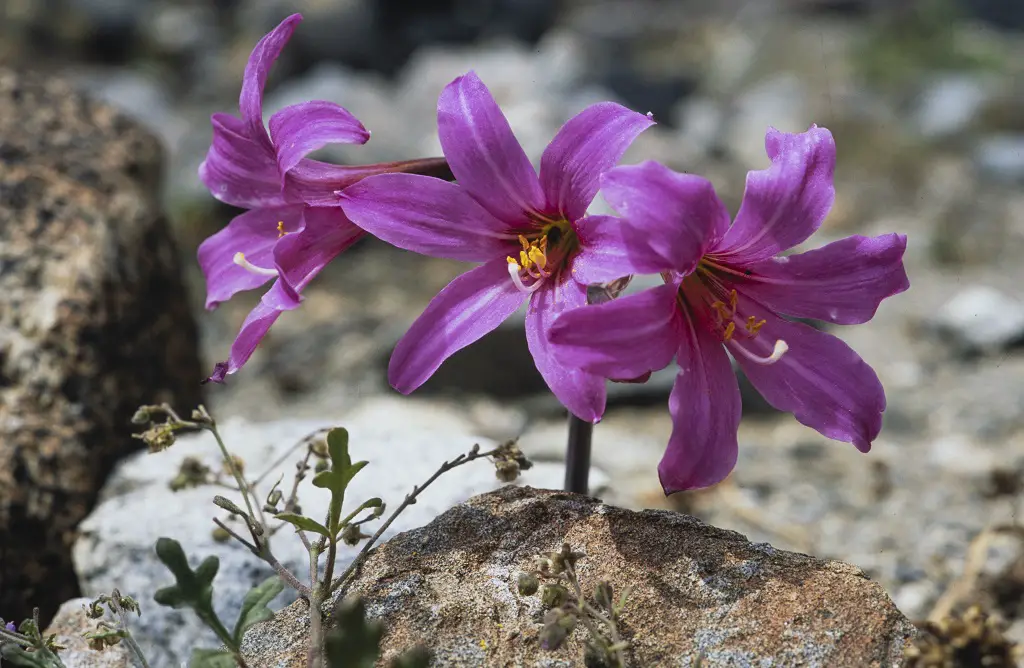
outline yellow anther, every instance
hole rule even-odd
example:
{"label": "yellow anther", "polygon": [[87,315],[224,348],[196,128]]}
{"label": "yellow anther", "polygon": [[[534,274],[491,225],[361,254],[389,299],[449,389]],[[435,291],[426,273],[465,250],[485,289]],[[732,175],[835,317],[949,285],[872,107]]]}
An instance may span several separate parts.
{"label": "yellow anther", "polygon": [[518,238],[521,244],[523,251],[528,251],[531,245],[527,238],[523,235],[519,235]]}
{"label": "yellow anther", "polygon": [[749,316],[745,327],[748,333],[753,336],[757,335],[761,327],[766,324],[766,320],[763,319],[759,321],[753,316]]}
{"label": "yellow anther", "polygon": [[525,268],[529,269],[531,265],[531,261],[526,251],[520,251],[520,265]]}
{"label": "yellow anther", "polygon": [[278,221],[277,225],[278,237],[279,239],[287,234],[284,228],[284,221]]}
{"label": "yellow anther", "polygon": [[711,309],[715,312],[716,318],[720,323],[731,318],[732,315],[724,303],[720,301],[716,301],[709,305]]}
{"label": "yellow anther", "polygon": [[535,246],[529,250],[529,258],[539,269],[543,270],[546,265],[546,256],[542,249]]}
{"label": "yellow anther", "polygon": [[730,341],[736,329],[735,322],[730,321],[725,328],[723,335],[723,341],[726,342]]}
{"label": "yellow anther", "polygon": [[507,261],[509,265],[514,265],[518,268],[520,266],[518,262],[511,256],[507,256]]}
{"label": "yellow anther", "polygon": [[734,288],[730,293],[729,298],[730,309],[734,314],[736,310],[738,302],[738,296],[737,292]]}

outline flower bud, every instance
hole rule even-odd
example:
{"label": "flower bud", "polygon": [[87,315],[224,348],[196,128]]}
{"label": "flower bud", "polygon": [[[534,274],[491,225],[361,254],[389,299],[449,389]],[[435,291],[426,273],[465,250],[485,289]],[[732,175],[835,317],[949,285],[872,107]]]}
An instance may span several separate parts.
{"label": "flower bud", "polygon": [[569,594],[567,588],[559,584],[545,584],[541,590],[541,601],[543,606],[547,608],[556,608],[562,606],[568,600]]}
{"label": "flower bud", "polygon": [[148,406],[143,406],[138,408],[131,419],[131,423],[135,425],[148,425],[153,419]]}
{"label": "flower bud", "polygon": [[513,460],[499,460],[495,462],[496,476],[501,482],[507,483],[515,481],[519,476],[520,472],[520,468],[517,462]]}
{"label": "flower bud", "polygon": [[539,588],[539,580],[534,574],[522,572],[518,575],[517,582],[517,586],[519,594],[525,596],[531,596],[537,592]]}
{"label": "flower bud", "polygon": [[561,608],[554,608],[545,614],[543,627],[540,633],[541,646],[546,650],[556,650],[562,645],[575,628],[578,620],[576,615]]}
{"label": "flower bud", "polygon": [[223,543],[228,541],[231,537],[230,533],[226,530],[221,527],[217,526],[212,531],[211,536],[214,541],[219,543]]}

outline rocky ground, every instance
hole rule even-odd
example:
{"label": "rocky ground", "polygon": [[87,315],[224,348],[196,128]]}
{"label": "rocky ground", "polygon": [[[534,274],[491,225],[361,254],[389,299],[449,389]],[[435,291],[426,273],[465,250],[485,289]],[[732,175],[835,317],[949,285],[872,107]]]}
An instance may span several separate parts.
{"label": "rocky ground", "polygon": [[[730,480],[713,490],[663,498],[654,471],[670,429],[665,378],[640,386],[617,386],[610,410],[595,434],[596,462],[610,479],[600,496],[628,508],[675,508],[779,547],[853,563],[879,582],[908,617],[916,619],[976,599],[1017,621],[1010,634],[1024,641],[1024,612],[1017,597],[1022,550],[1016,533],[983,534],[985,528],[1017,522],[1024,467],[1024,292],[1024,120],[1022,16],[1008,3],[965,2],[958,19],[945,2],[905,3],[918,8],[865,12],[870,3],[817,0],[761,2],[638,2],[573,0],[562,3],[493,0],[450,20],[429,9],[445,3],[423,3],[412,13],[395,1],[309,0],[289,3],[53,0],[66,17],[56,25],[45,21],[34,2],[13,0],[0,9],[0,60],[27,59],[73,76],[82,87],[135,115],[163,138],[169,152],[163,195],[185,255],[233,215],[204,192],[194,173],[209,143],[209,113],[233,110],[242,66],[254,40],[291,9],[308,15],[271,81],[266,112],[307,97],[330,99],[349,107],[375,134],[369,144],[329,155],[338,161],[366,162],[437,153],[433,113],[437,94],[447,81],[473,67],[492,88],[526,149],[535,159],[562,122],[591,101],[612,98],[653,114],[660,124],[638,139],[625,161],[658,158],[674,168],[707,175],[735,210],[747,170],[764,167],[763,134],[768,125],[795,132],[815,122],[834,131],[838,148],[837,203],[812,247],[849,234],[906,233],[911,291],[886,302],[870,325],[835,330],[877,369],[889,396],[885,429],[869,455],[824,439],[787,416],[775,415],[746,390],[739,465]],[[435,293],[463,268],[457,263],[423,259],[367,239],[320,275],[301,309],[282,318],[245,370],[208,395],[216,415],[264,420],[338,415],[366,399],[390,392],[384,377],[390,348]],[[480,435],[498,439],[520,435],[523,449],[537,460],[560,460],[563,420],[528,361],[522,332],[514,323],[453,358],[418,395],[463,415]],[[198,316],[208,366],[222,357],[256,295]],[[194,266],[189,281],[197,314],[201,310],[202,280]],[[968,559],[969,545],[982,534],[982,559]]]}

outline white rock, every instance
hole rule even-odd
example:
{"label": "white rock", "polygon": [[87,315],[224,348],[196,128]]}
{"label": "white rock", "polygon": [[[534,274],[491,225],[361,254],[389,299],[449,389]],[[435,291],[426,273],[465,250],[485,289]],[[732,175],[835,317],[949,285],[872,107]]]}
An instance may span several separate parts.
{"label": "white rock", "polygon": [[1024,339],[1024,304],[990,286],[973,286],[956,293],[938,312],[930,324],[939,333],[949,338],[958,347],[967,352],[981,352],[998,350]]}
{"label": "white rock", "polygon": [[[84,594],[108,593],[114,587],[137,598],[144,610],[141,619],[133,620],[133,630],[154,668],[180,665],[195,647],[216,647],[217,641],[187,610],[177,611],[155,605],[151,597],[157,588],[173,583],[173,577],[156,558],[153,547],[158,537],[167,536],[180,541],[194,568],[204,556],[217,555],[222,563],[215,584],[215,606],[224,623],[232,626],[245,591],[269,575],[271,570],[237,543],[217,543],[211,538],[212,518],[226,515],[210,503],[216,494],[227,496],[242,506],[240,497],[221,487],[205,486],[172,493],[167,484],[186,457],[197,457],[211,467],[220,467],[221,457],[212,436],[206,434],[184,437],[165,453],[137,455],[123,463],[105,487],[102,502],[80,527],[82,534],[74,548],[74,560]],[[366,403],[342,418],[318,420],[288,420],[259,424],[236,419],[223,421],[221,431],[229,449],[244,460],[249,475],[259,475],[305,435],[321,427],[344,426],[349,430],[352,459],[371,461],[350,485],[345,506],[350,510],[367,497],[379,496],[394,509],[415,484],[421,484],[441,463],[469,450],[475,442],[488,449],[493,442],[475,437],[467,419],[440,404],[380,398]],[[469,497],[500,486],[488,461],[480,460],[450,472],[429,488],[390,528],[387,536],[425,524],[441,513]],[[298,538],[287,527],[272,537],[273,554],[304,581],[308,580],[308,558]],[[562,482],[562,466],[540,462],[522,477],[522,482],[536,487],[559,488]],[[320,519],[326,511],[328,494],[312,487],[307,478],[298,496],[305,514]],[[283,474],[286,494],[299,456],[287,456],[261,483],[258,490],[265,496],[275,480]],[[342,570],[354,556],[358,548],[344,548],[337,562]],[[593,475],[596,488],[608,479],[596,470]],[[295,599],[294,595],[278,597],[277,608]]]}

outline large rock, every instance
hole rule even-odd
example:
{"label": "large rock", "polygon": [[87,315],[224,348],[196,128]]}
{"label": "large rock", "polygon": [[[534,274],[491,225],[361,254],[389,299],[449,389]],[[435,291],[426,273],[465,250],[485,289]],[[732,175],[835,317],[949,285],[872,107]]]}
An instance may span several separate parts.
{"label": "large rock", "polygon": [[[167,485],[186,457],[193,457],[215,470],[220,468],[221,456],[213,438],[205,434],[183,438],[168,451],[152,455],[143,453],[123,463],[105,488],[103,501],[81,525],[81,536],[74,548],[75,563],[86,595],[96,595],[117,589],[141,602],[143,617],[131,620],[133,631],[153,668],[181,665],[195,647],[217,647],[217,638],[189,612],[158,607],[151,599],[154,592],[174,579],[154,555],[154,544],[161,535],[179,539],[193,566],[208,555],[216,555],[222,564],[214,584],[217,614],[232,625],[247,591],[273,572],[239,544],[217,542],[212,535],[212,518],[226,516],[210,502],[215,494],[226,495],[242,506],[242,499],[221,487],[205,485],[174,492]],[[422,484],[445,460],[450,460],[479,443],[485,450],[494,444],[476,436],[464,417],[450,407],[408,400],[375,399],[338,418],[253,423],[238,419],[225,420],[220,429],[230,451],[243,459],[252,479],[267,471],[258,490],[264,498],[280,475],[285,478],[281,488],[288,493],[302,452],[291,447],[321,427],[345,426],[349,431],[352,458],[371,462],[354,479],[346,494],[350,507],[374,495],[395,509],[414,485]],[[426,524],[454,505],[500,484],[490,463],[482,459],[449,472],[428,489],[393,524],[384,537]],[[274,555],[303,581],[308,581],[308,555],[289,527],[284,529],[271,540]],[[561,487],[563,471],[561,464],[539,463],[522,476],[527,484],[544,487]],[[325,491],[312,487],[307,478],[298,495],[304,513],[315,518],[324,517],[329,497]],[[346,567],[360,548],[341,547],[338,558],[339,568]],[[276,608],[296,599],[290,589],[277,599]],[[591,477],[596,489],[608,480],[598,471]],[[374,531],[376,522],[365,528]]]}
{"label": "large rock", "polygon": [[[368,615],[384,620],[388,629],[383,641],[385,659],[420,642],[432,649],[437,666],[582,666],[584,631],[579,627],[562,650],[546,654],[538,646],[540,608],[536,597],[518,596],[515,579],[541,553],[557,549],[564,541],[587,555],[578,565],[583,588],[590,592],[599,580],[609,580],[618,591],[630,590],[621,624],[632,647],[632,663],[645,666],[691,665],[702,652],[705,665],[890,666],[899,662],[904,643],[915,631],[880,587],[851,565],[773,549],[769,544],[752,544],[739,534],[710,527],[693,518],[668,511],[634,512],[604,505],[589,497],[509,487],[456,506],[426,527],[397,536],[372,554],[347,594],[365,597]],[[248,632],[243,647],[254,665],[305,666],[308,619],[300,602]]]}
{"label": "large rock", "polygon": [[162,153],[156,140],[110,108],[86,100],[58,79],[29,77],[0,68],[0,610],[6,618],[25,618],[37,604],[47,620],[61,603],[78,594],[70,557],[70,537],[76,525],[90,511],[104,479],[117,459],[136,449],[140,443],[130,438],[130,417],[139,403],[167,401],[186,408],[199,402],[202,372],[197,353],[197,334],[183,286],[176,247],[155,201]]}

